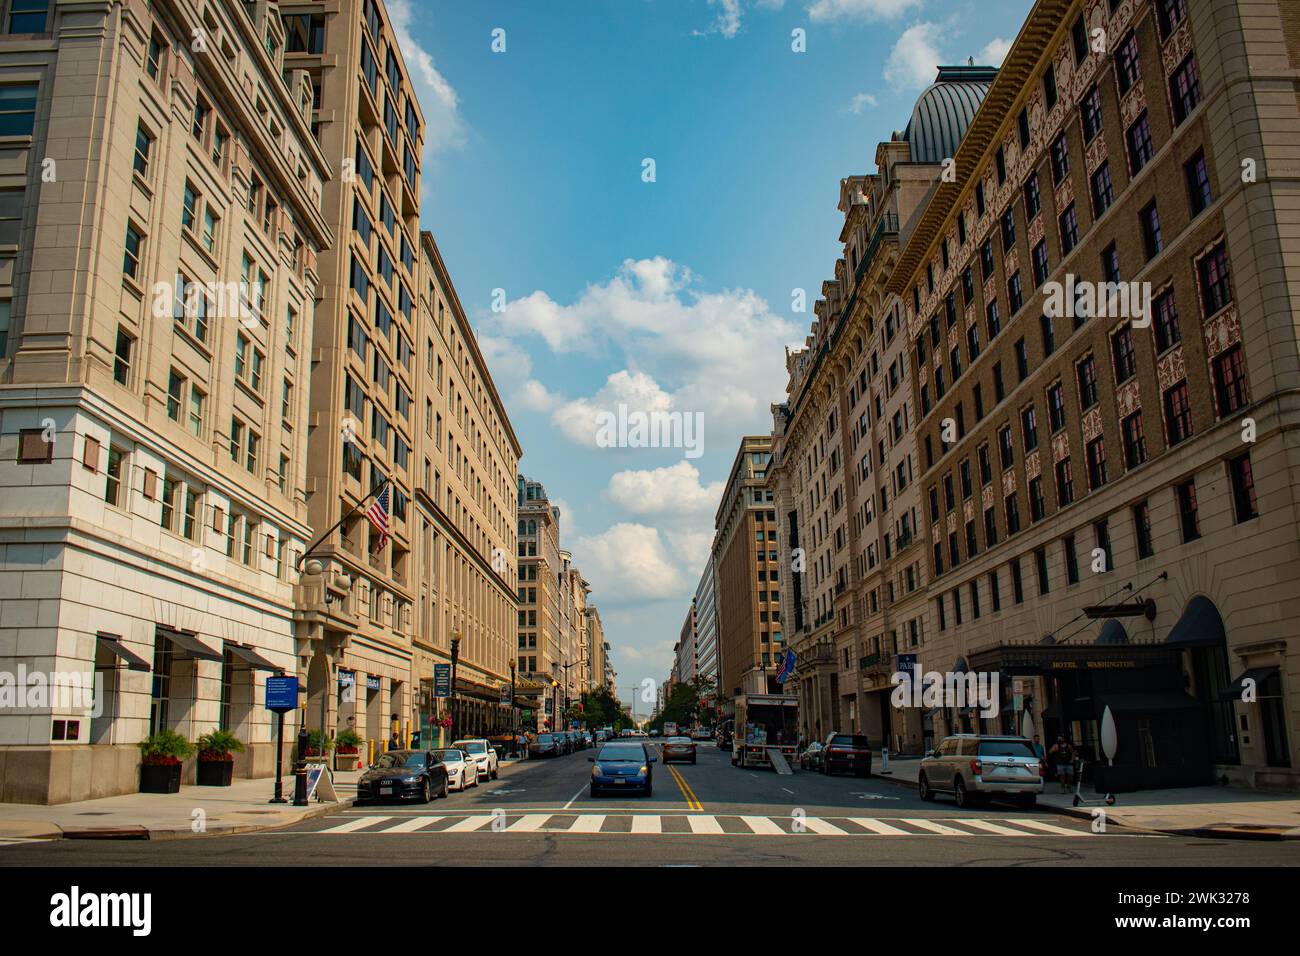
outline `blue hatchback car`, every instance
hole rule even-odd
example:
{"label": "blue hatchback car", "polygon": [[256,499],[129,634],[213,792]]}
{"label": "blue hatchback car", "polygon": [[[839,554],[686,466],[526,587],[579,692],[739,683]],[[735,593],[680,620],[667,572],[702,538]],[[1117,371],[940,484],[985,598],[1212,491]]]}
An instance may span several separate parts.
{"label": "blue hatchback car", "polygon": [[657,761],[644,744],[627,741],[617,741],[603,745],[596,756],[587,758],[593,762],[590,784],[590,795],[594,798],[604,791],[639,791],[650,797],[653,789],[652,776],[652,765]]}

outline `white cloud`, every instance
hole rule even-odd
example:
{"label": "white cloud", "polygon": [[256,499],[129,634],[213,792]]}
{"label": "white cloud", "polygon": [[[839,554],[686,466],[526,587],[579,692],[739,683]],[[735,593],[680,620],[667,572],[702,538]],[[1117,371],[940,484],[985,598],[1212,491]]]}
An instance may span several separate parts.
{"label": "white cloud", "polygon": [[460,113],[457,92],[437,68],[432,55],[415,41],[411,29],[413,21],[417,15],[416,4],[413,0],[389,0],[387,7],[403,58],[409,72],[424,119],[424,162],[429,161],[435,154],[462,146],[466,137],[466,125]]}
{"label": "white cloud", "polygon": [[885,80],[896,90],[918,89],[928,86],[935,80],[937,66],[944,61],[938,45],[947,38],[947,30],[940,23],[920,22],[908,27],[896,41],[886,61],[883,72]]}
{"label": "white cloud", "polygon": [[617,523],[599,535],[579,537],[574,540],[572,550],[577,564],[592,583],[594,592],[603,604],[627,603],[634,600],[674,598],[682,589],[684,582],[677,568],[671,559],[656,528],[636,523]]}
{"label": "white cloud", "polygon": [[738,33],[741,23],[740,0],[707,0],[710,7],[716,6],[720,8],[712,28],[727,38],[732,38]]}
{"label": "white cloud", "polygon": [[706,486],[700,483],[700,473],[690,461],[683,460],[670,466],[647,470],[629,470],[616,473],[609,479],[608,492],[610,499],[630,514],[712,515],[721,498],[725,482],[719,481]]}
{"label": "white cloud", "polygon": [[689,570],[701,573],[710,556],[714,536],[712,530],[705,531],[699,530],[674,531],[669,530],[665,534],[673,548],[685,563]]}
{"label": "white cloud", "polygon": [[868,108],[874,108],[879,104],[877,99],[874,95],[863,92],[855,95],[852,99],[848,108],[849,112],[859,116]]}
{"label": "white cloud", "polygon": [[814,0],[807,8],[810,19],[814,21],[853,20],[865,21],[893,19],[910,10],[921,6],[924,0]]}
{"label": "white cloud", "polygon": [[548,390],[544,384],[532,377],[532,360],[516,342],[500,336],[479,335],[477,342],[495,381],[502,390],[506,403],[512,407],[540,413],[550,412],[560,404],[562,398]]}
{"label": "white cloud", "polygon": [[597,416],[602,412],[615,412],[621,403],[632,409],[647,411],[670,411],[673,403],[669,395],[663,391],[652,377],[644,373],[633,373],[625,369],[608,376],[605,387],[589,398],[579,398],[561,404],[552,415],[552,421],[571,441],[595,449],[598,429]]}
{"label": "white cloud", "polygon": [[1012,44],[1011,40],[999,37],[986,44],[975,58],[977,65],[985,65],[1000,66]]}

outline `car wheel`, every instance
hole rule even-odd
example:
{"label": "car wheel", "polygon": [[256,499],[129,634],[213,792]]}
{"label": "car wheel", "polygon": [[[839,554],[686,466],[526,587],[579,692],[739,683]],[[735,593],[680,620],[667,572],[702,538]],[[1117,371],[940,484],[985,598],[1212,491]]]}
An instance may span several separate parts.
{"label": "car wheel", "polygon": [[432,789],[429,781],[427,777],[424,782],[422,796],[422,802],[426,804],[432,801],[433,798]]}
{"label": "car wheel", "polygon": [[973,800],[961,778],[957,777],[954,782],[954,793],[957,806],[963,809],[969,809],[973,804]]}
{"label": "car wheel", "polygon": [[645,790],[645,795],[648,799],[652,797],[653,793],[653,787],[648,784]]}
{"label": "car wheel", "polygon": [[1036,806],[1037,800],[1037,795],[1033,793],[1020,794],[1017,801],[1021,808],[1032,808]]}
{"label": "car wheel", "polygon": [[691,761],[691,764],[694,765],[697,763],[697,760],[694,756]]}
{"label": "car wheel", "polygon": [[593,783],[590,787],[590,797],[594,799],[599,796],[599,790]]}
{"label": "car wheel", "polygon": [[929,787],[927,776],[923,773],[919,775],[918,784],[918,795],[922,801],[931,802],[935,799],[935,792]]}
{"label": "car wheel", "polygon": [[493,769],[490,774],[490,779],[494,780],[498,779],[499,773],[499,769]]}
{"label": "car wheel", "polygon": [[445,800],[449,795],[449,786],[448,779],[444,776],[441,789],[440,798]]}

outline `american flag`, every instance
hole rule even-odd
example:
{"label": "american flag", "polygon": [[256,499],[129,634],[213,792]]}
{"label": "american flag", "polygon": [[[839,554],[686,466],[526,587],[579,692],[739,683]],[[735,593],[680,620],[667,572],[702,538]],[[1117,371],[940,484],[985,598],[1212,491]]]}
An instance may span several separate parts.
{"label": "american flag", "polygon": [[374,550],[381,550],[387,542],[389,535],[389,520],[390,486],[386,484],[383,489],[365,512],[366,516],[381,536]]}

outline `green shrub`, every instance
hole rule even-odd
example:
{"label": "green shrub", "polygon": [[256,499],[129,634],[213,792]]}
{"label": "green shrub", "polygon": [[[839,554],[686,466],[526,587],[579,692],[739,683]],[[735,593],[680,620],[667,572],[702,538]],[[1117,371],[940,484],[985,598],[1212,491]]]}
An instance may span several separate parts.
{"label": "green shrub", "polygon": [[194,746],[182,736],[174,731],[163,729],[150,736],[139,744],[142,754],[143,762],[150,764],[171,764],[178,763],[192,756],[194,752]]}

